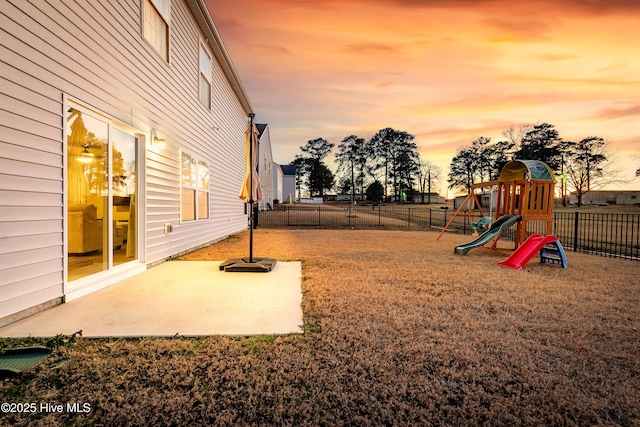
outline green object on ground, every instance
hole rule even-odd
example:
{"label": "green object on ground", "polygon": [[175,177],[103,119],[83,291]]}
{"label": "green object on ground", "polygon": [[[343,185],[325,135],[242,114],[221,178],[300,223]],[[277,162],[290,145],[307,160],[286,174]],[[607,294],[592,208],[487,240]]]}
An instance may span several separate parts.
{"label": "green object on ground", "polygon": [[499,235],[514,224],[520,221],[522,217],[519,215],[504,215],[494,222],[493,222],[488,230],[472,241],[466,244],[455,246],[454,253],[460,255],[466,255],[469,250],[482,246],[489,242]]}
{"label": "green object on ground", "polygon": [[0,357],[0,376],[15,375],[33,367],[47,358],[51,353],[51,348],[43,346],[34,346],[32,347],[13,348],[5,351]]}

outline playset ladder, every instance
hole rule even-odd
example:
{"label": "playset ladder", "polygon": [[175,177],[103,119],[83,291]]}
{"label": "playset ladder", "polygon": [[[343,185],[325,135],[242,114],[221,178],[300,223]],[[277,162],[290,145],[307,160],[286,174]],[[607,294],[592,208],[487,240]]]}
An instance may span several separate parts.
{"label": "playset ladder", "polygon": [[541,263],[558,264],[564,268],[568,268],[568,264],[566,254],[559,240],[548,244],[543,247],[540,251]]}

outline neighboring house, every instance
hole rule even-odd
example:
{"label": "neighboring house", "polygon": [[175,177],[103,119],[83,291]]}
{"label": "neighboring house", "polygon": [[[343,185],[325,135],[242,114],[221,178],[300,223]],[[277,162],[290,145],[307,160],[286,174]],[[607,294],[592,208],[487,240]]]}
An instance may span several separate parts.
{"label": "neighboring house", "polygon": [[283,180],[284,174],[282,170],[281,166],[276,163],[273,163],[273,177],[274,199],[274,203],[283,203]]}
{"label": "neighboring house", "polygon": [[[417,193],[414,197],[415,203],[423,203],[423,199],[426,204],[432,203],[430,204],[439,204],[446,203],[446,199],[435,192],[428,193],[424,193]],[[481,201],[483,203],[483,207],[485,202]],[[486,203],[488,204],[488,200]]]}
{"label": "neighboring house", "polygon": [[244,137],[252,107],[203,0],[116,0],[33,2],[0,0],[0,18],[2,26],[0,70],[0,324],[5,324],[45,308],[105,287],[170,258],[247,228],[245,208],[238,195],[245,171]]}
{"label": "neighboring house", "polygon": [[[589,191],[582,194],[582,205],[597,204],[607,204],[630,205],[635,205],[640,204],[640,191],[610,190],[612,191],[601,190],[597,191]],[[569,204],[577,204],[578,202],[577,194],[573,191],[569,196]]]}
{"label": "neighboring house", "polygon": [[[476,192],[476,196],[483,210],[489,211],[495,208],[497,193],[497,191],[484,191],[480,192]],[[472,199],[467,199],[467,195],[464,196],[456,196],[453,201],[453,208],[458,209],[464,202],[464,206],[463,210],[468,210],[471,203],[473,209],[478,209],[478,207]],[[443,203],[447,201],[435,193],[431,193],[431,203]],[[426,192],[425,194],[425,202],[426,200]],[[438,196],[438,201],[435,201]]]}
{"label": "neighboring house", "polygon": [[262,192],[262,200],[258,203],[259,209],[263,210],[272,209],[275,196],[273,181],[273,158],[268,124],[256,124],[256,127],[259,133],[259,144],[258,155],[259,161],[258,170],[258,174]]}
{"label": "neighboring house", "polygon": [[296,167],[292,165],[281,165],[280,167],[283,173],[282,190],[282,198],[281,203],[291,203],[296,201]]}
{"label": "neighboring house", "polygon": [[357,202],[358,201],[362,201],[366,200],[366,195],[364,194],[336,194],[338,195],[333,195],[325,196],[324,200],[328,201],[333,200],[340,201],[344,202],[345,201],[351,202],[352,198]]}

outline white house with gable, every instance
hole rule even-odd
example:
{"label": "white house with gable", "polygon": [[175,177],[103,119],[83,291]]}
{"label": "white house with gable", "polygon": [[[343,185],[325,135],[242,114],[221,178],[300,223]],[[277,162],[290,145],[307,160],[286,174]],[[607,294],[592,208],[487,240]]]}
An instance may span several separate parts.
{"label": "white house with gable", "polygon": [[260,209],[265,210],[272,209],[273,205],[273,201],[276,197],[276,188],[274,188],[273,173],[273,158],[271,142],[268,124],[255,124],[259,133],[258,162],[258,175],[261,187],[263,198],[258,203]]}

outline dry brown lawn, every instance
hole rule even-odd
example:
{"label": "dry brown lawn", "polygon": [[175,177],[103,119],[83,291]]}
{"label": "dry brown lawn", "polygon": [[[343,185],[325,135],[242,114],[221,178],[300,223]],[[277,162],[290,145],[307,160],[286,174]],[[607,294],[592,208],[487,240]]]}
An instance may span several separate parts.
{"label": "dry brown lawn", "polygon": [[[0,424],[27,425],[373,425],[529,425],[640,425],[640,267],[639,263],[568,252],[569,269],[540,264],[535,257],[523,271],[508,270],[495,265],[501,257],[475,250],[464,256],[453,255],[453,246],[470,240],[468,236],[446,235],[436,242],[436,233],[417,231],[329,230],[281,230],[259,229],[255,231],[255,256],[272,256],[281,261],[302,260],[304,334],[284,336],[226,337],[124,340],[82,340],[58,348],[48,362],[20,376],[0,382],[3,402],[89,402],[90,414],[0,414]],[[248,254],[248,233],[243,233],[183,257],[190,260],[218,260]],[[61,360],[61,368],[50,368]]]}

